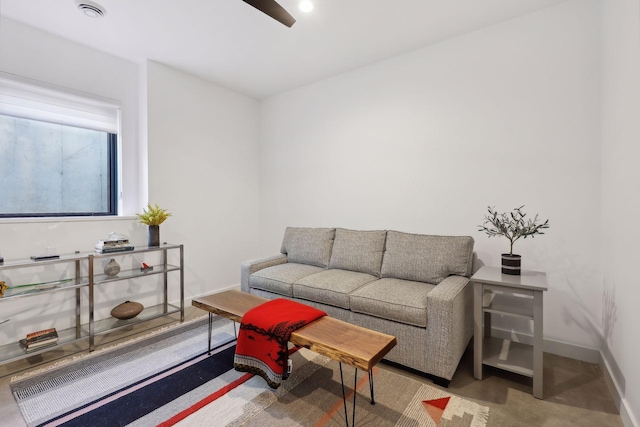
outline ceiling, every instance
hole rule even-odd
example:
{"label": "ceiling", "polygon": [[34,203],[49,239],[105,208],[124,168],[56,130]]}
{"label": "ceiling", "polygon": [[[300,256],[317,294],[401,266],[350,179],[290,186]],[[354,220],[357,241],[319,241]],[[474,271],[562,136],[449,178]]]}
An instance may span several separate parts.
{"label": "ceiling", "polygon": [[240,0],[93,0],[107,11],[103,18],[94,19],[84,16],[77,8],[75,0],[0,0],[0,15],[137,63],[148,59],[162,63],[258,99],[266,97],[356,68],[547,7],[567,0],[313,0],[314,10],[304,14],[298,8],[299,0],[279,0],[280,4],[298,20],[290,29]]}

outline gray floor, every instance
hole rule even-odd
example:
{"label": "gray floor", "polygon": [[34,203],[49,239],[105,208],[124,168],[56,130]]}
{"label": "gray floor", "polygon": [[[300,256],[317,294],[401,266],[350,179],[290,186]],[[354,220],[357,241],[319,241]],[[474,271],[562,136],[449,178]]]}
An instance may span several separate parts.
{"label": "gray floor", "polygon": [[[452,393],[490,407],[489,427],[543,426],[547,427],[562,426],[598,427],[623,425],[599,366],[545,353],[544,358],[544,400],[535,399],[531,394],[532,387],[531,379],[485,367],[482,382],[473,379],[473,362],[472,351],[466,352],[448,389]],[[82,353],[79,346],[65,346],[31,358],[0,366],[0,425],[15,427],[26,426],[10,391],[9,383],[12,376],[28,369],[39,369]],[[164,318],[99,337],[98,347],[113,344],[147,332],[150,328],[165,325],[170,319]],[[381,367],[432,385],[428,379],[382,363]],[[186,310],[186,319],[202,315],[202,311],[191,307]]]}

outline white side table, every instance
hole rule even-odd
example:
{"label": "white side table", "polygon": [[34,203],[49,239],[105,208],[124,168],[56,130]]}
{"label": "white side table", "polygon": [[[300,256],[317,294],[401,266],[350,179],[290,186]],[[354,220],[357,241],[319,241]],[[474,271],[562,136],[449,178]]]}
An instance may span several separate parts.
{"label": "white side table", "polygon": [[[533,397],[543,399],[543,292],[547,290],[546,273],[522,270],[521,275],[503,275],[500,268],[483,266],[470,278],[474,285],[474,378],[482,380],[482,364],[527,376],[533,378]],[[491,314],[497,314],[519,318],[524,318],[533,321],[533,346],[505,339],[491,337]]]}

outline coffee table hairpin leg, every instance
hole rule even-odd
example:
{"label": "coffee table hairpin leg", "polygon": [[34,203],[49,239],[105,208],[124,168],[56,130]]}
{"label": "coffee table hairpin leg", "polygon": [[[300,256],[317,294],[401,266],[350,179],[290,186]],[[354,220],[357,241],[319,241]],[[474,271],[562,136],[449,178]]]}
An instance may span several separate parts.
{"label": "coffee table hairpin leg", "polygon": [[[344,409],[345,419],[346,426],[349,427],[347,408],[346,396],[343,375],[342,367],[342,363],[339,361],[339,365],[341,381],[343,398]],[[355,427],[356,398],[357,394],[357,380],[358,368],[355,368],[354,379],[354,385],[353,389],[354,393],[353,399],[352,420],[351,426]],[[374,395],[374,390],[372,370],[369,370],[368,373],[369,376],[370,394],[371,399],[370,402],[373,406],[375,404]]]}
{"label": "coffee table hairpin leg", "polygon": [[[213,318],[214,314],[210,312],[208,314],[208,351],[207,353],[210,357],[212,348],[211,345],[212,340],[213,324]],[[237,339],[237,335],[235,326],[235,322],[233,322],[234,328],[234,334],[236,339]]]}
{"label": "coffee table hairpin leg", "polygon": [[209,312],[208,315],[208,354],[210,357],[211,353],[211,338],[212,332],[213,316],[211,312]]}
{"label": "coffee table hairpin leg", "polygon": [[[210,357],[212,348],[211,347],[212,328],[213,326],[213,313],[209,312],[208,315],[208,354]],[[234,334],[236,341],[238,336],[236,328],[236,322],[232,321],[234,329]]]}

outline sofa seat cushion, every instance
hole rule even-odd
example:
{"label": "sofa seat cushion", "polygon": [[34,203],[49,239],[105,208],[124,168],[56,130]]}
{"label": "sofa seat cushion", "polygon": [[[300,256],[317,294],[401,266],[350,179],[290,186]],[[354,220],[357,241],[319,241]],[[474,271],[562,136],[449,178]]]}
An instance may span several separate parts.
{"label": "sofa seat cushion", "polygon": [[290,297],[294,296],[292,287],[294,282],[304,277],[325,270],[321,268],[307,264],[287,263],[282,264],[262,269],[251,274],[249,281],[250,288],[256,288]]}
{"label": "sofa seat cushion", "polygon": [[365,285],[353,292],[350,297],[350,306],[352,311],[416,326],[421,327],[427,327],[427,295],[436,286],[426,283],[390,278],[384,278]]}
{"label": "sofa seat cushion", "polygon": [[298,298],[348,309],[350,308],[349,301],[349,294],[365,284],[379,279],[373,275],[345,270],[334,269],[332,270],[325,270],[315,274],[310,275],[296,281],[293,285],[293,296]]}
{"label": "sofa seat cushion", "polygon": [[380,278],[380,273],[385,242],[386,235],[386,231],[360,231],[343,229],[337,228],[335,234],[335,238],[329,265],[329,269],[342,269],[366,273]]}
{"label": "sofa seat cushion", "polygon": [[284,236],[281,248],[281,253],[286,254],[289,263],[294,263],[307,264],[325,268],[329,265],[335,233],[335,228],[313,228],[287,227]]}
{"label": "sofa seat cushion", "polygon": [[469,236],[440,236],[411,234],[392,231],[387,232],[386,246],[381,269],[381,277],[394,278],[438,284],[447,277],[451,275],[457,275],[469,277],[471,273],[474,239]]}

